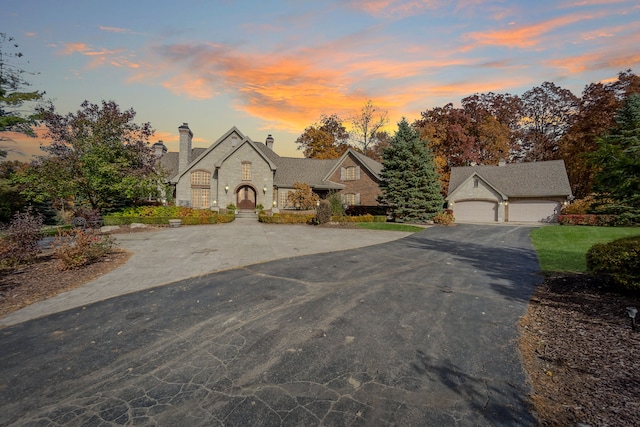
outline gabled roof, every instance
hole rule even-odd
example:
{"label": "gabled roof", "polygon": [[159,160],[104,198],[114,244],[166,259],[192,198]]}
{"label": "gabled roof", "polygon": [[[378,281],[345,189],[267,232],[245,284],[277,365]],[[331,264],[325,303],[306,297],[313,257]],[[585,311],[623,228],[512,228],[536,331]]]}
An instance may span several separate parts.
{"label": "gabled roof", "polygon": [[334,174],[338,167],[343,164],[347,157],[352,156],[361,164],[372,174],[378,179],[383,166],[375,160],[368,157],[356,151],[349,147],[342,156],[338,159],[333,161],[335,162],[333,166],[325,176],[324,179],[327,180]]}
{"label": "gabled roof", "polygon": [[450,196],[463,184],[474,176],[478,177],[504,196],[509,197],[537,197],[568,196],[572,194],[563,159],[551,161],[520,163],[512,163],[501,166],[481,166],[453,167],[451,171],[448,194]]}
{"label": "gabled roof", "polygon": [[276,166],[274,162],[267,156],[266,156],[262,150],[257,148],[257,144],[252,141],[248,138],[245,138],[243,141],[231,150],[223,157],[216,163],[215,167],[220,168],[224,162],[243,146],[248,145],[256,151],[269,165],[271,170],[275,170]]}

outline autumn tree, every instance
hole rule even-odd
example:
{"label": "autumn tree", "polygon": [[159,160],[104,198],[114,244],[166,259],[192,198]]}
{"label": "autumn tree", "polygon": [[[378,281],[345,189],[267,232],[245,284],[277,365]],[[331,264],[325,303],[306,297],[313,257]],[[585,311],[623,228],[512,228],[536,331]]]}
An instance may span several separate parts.
{"label": "autumn tree", "polygon": [[432,155],[425,141],[421,139],[417,131],[409,125],[406,119],[402,119],[395,134],[390,141],[390,147],[384,151],[383,160],[383,168],[380,174],[380,188],[383,193],[382,201],[387,205],[395,218],[402,221],[425,221],[430,220],[443,210],[444,199],[441,194],[441,184]]}
{"label": "autumn tree", "polygon": [[609,211],[616,213],[630,213],[634,215],[640,215],[640,94],[632,94],[627,99],[624,105],[618,112],[616,118],[617,126],[606,135],[601,138],[597,139],[598,149],[590,156],[596,170],[594,181],[594,189],[597,193],[600,204],[606,206]]}
{"label": "autumn tree", "polygon": [[339,158],[349,147],[348,143],[349,135],[341,120],[336,114],[328,116],[322,115],[318,122],[311,126],[306,128],[303,134],[297,138],[298,149],[303,151],[304,156],[308,158],[325,159],[330,159]]}
{"label": "autumn tree", "polygon": [[527,91],[522,97],[521,139],[517,157],[526,161],[554,160],[560,158],[559,145],[560,140],[573,123],[578,109],[578,99],[571,91],[562,88],[550,82],[546,82],[539,86]]}
{"label": "autumn tree", "polygon": [[[0,132],[18,132],[31,136],[35,136],[32,126],[35,125],[36,114],[24,108],[25,104],[43,99],[44,93],[37,91],[24,91],[31,84],[24,79],[23,75],[30,74],[16,63],[24,55],[19,52],[5,51],[4,44],[9,43],[13,49],[17,49],[19,45],[14,42],[14,38],[8,36],[4,33],[0,33]],[[0,149],[0,158],[6,157],[7,153],[6,149]],[[5,141],[9,138],[0,136],[0,141]]]}
{"label": "autumn tree", "polygon": [[288,200],[289,204],[293,206],[297,209],[307,210],[308,209],[315,209],[319,200],[319,196],[315,193],[309,185],[305,183],[294,183],[293,187],[294,191],[288,194]]}
{"label": "autumn tree", "polygon": [[583,198],[591,194],[594,172],[594,164],[588,160],[590,154],[598,148],[597,139],[603,137],[608,131],[616,126],[616,113],[623,105],[626,98],[633,93],[640,93],[640,77],[628,70],[618,74],[618,79],[613,82],[606,83],[590,83],[584,90],[580,99],[578,110],[573,124],[567,131],[560,142],[560,153],[565,162],[573,193],[576,198]]}
{"label": "autumn tree", "polygon": [[421,113],[422,117],[414,123],[423,141],[428,141],[428,147],[433,154],[438,173],[442,180],[442,188],[446,189],[448,185],[451,167],[464,166],[477,161],[477,153],[475,149],[475,139],[469,134],[468,130],[471,126],[471,117],[463,110],[455,107],[450,103],[442,107],[436,107]]}
{"label": "autumn tree", "polygon": [[84,101],[77,112],[64,115],[57,114],[52,103],[37,109],[48,130],[46,137],[52,140],[52,144],[43,148],[49,154],[39,158],[22,178],[27,187],[23,193],[32,200],[73,199],[77,203],[88,203],[95,209],[106,209],[125,204],[130,204],[157,194],[162,179],[154,169],[155,157],[148,143],[153,131],[149,123],[137,124],[133,122],[136,114],[133,109],[122,111],[114,101],[102,101],[101,106]]}
{"label": "autumn tree", "polygon": [[382,110],[378,107],[374,105],[372,101],[368,100],[359,112],[350,116],[349,121],[352,127],[351,137],[357,147],[361,149],[363,154],[367,155],[373,145],[377,142],[377,138],[380,132],[388,122],[388,112]]}

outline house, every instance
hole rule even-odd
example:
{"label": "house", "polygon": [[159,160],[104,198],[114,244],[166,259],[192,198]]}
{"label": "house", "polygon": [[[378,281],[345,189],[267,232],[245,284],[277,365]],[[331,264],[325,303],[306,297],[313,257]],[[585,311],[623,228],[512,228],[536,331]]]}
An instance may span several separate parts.
{"label": "house", "polygon": [[482,166],[454,167],[451,171],[447,200],[449,208],[453,210],[456,221],[463,222],[552,222],[556,220],[562,206],[572,199],[571,189],[563,160],[537,162],[505,164],[502,160],[498,166]]}
{"label": "house", "polygon": [[192,148],[193,133],[185,122],[178,129],[180,137],[180,153],[168,152],[161,142],[154,144],[155,154],[161,157],[160,164],[168,173],[170,183],[174,188],[175,201],[177,205],[216,210],[233,204],[239,209],[254,209],[258,204],[267,209],[293,209],[287,198],[295,183],[306,183],[321,197],[326,197],[331,191],[340,192],[346,205],[376,206],[379,193],[379,174],[383,167],[380,163],[351,149],[338,159],[327,160],[281,157],[273,151],[274,139],[270,134],[263,143],[254,141],[233,127],[207,148]]}

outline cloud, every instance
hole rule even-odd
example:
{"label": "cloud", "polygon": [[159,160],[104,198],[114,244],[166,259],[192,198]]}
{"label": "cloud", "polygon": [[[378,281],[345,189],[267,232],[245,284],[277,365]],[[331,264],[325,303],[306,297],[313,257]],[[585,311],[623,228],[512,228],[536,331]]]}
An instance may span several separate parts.
{"label": "cloud", "polygon": [[33,129],[36,131],[36,137],[30,137],[20,133],[14,132],[3,132],[2,135],[3,140],[0,140],[0,148],[9,152],[8,153],[6,160],[18,160],[24,162],[30,161],[33,157],[45,155],[46,153],[39,148],[44,145],[48,145],[52,142],[44,137],[47,131],[45,126],[40,126]]}
{"label": "cloud", "polygon": [[526,49],[538,47],[549,33],[556,29],[568,26],[575,23],[582,22],[596,18],[598,15],[582,14],[571,14],[528,25],[510,25],[509,28],[485,32],[471,32],[464,35],[463,40],[472,42],[462,50],[468,50],[479,47],[486,46],[504,46],[512,48],[517,48]]}
{"label": "cloud", "polygon": [[373,16],[394,17],[405,17],[410,16],[422,10],[436,8],[444,2],[437,0],[352,0],[348,2],[348,6],[354,9],[362,11]]}
{"label": "cloud", "polygon": [[64,55],[80,54],[91,58],[87,66],[89,68],[96,68],[101,66],[107,64],[117,67],[123,67],[135,69],[140,67],[142,65],[132,59],[136,56],[125,49],[104,49],[106,48],[96,49],[85,43],[65,43],[61,53]]}
{"label": "cloud", "polygon": [[100,30],[109,32],[122,33],[131,33],[131,30],[125,29],[124,28],[112,27],[104,26],[100,25],[99,28]]}

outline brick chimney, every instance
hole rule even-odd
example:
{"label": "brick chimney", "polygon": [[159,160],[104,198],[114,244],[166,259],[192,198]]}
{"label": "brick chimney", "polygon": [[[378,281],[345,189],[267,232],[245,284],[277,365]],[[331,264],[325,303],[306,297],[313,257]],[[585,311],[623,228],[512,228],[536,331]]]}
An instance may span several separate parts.
{"label": "brick chimney", "polygon": [[266,139],[265,143],[266,145],[269,149],[273,150],[274,139],[270,133]]}
{"label": "brick chimney", "polygon": [[184,171],[191,161],[192,143],[193,134],[188,125],[188,123],[184,123],[178,128],[180,137],[179,154],[179,160],[178,164],[180,173]]}

